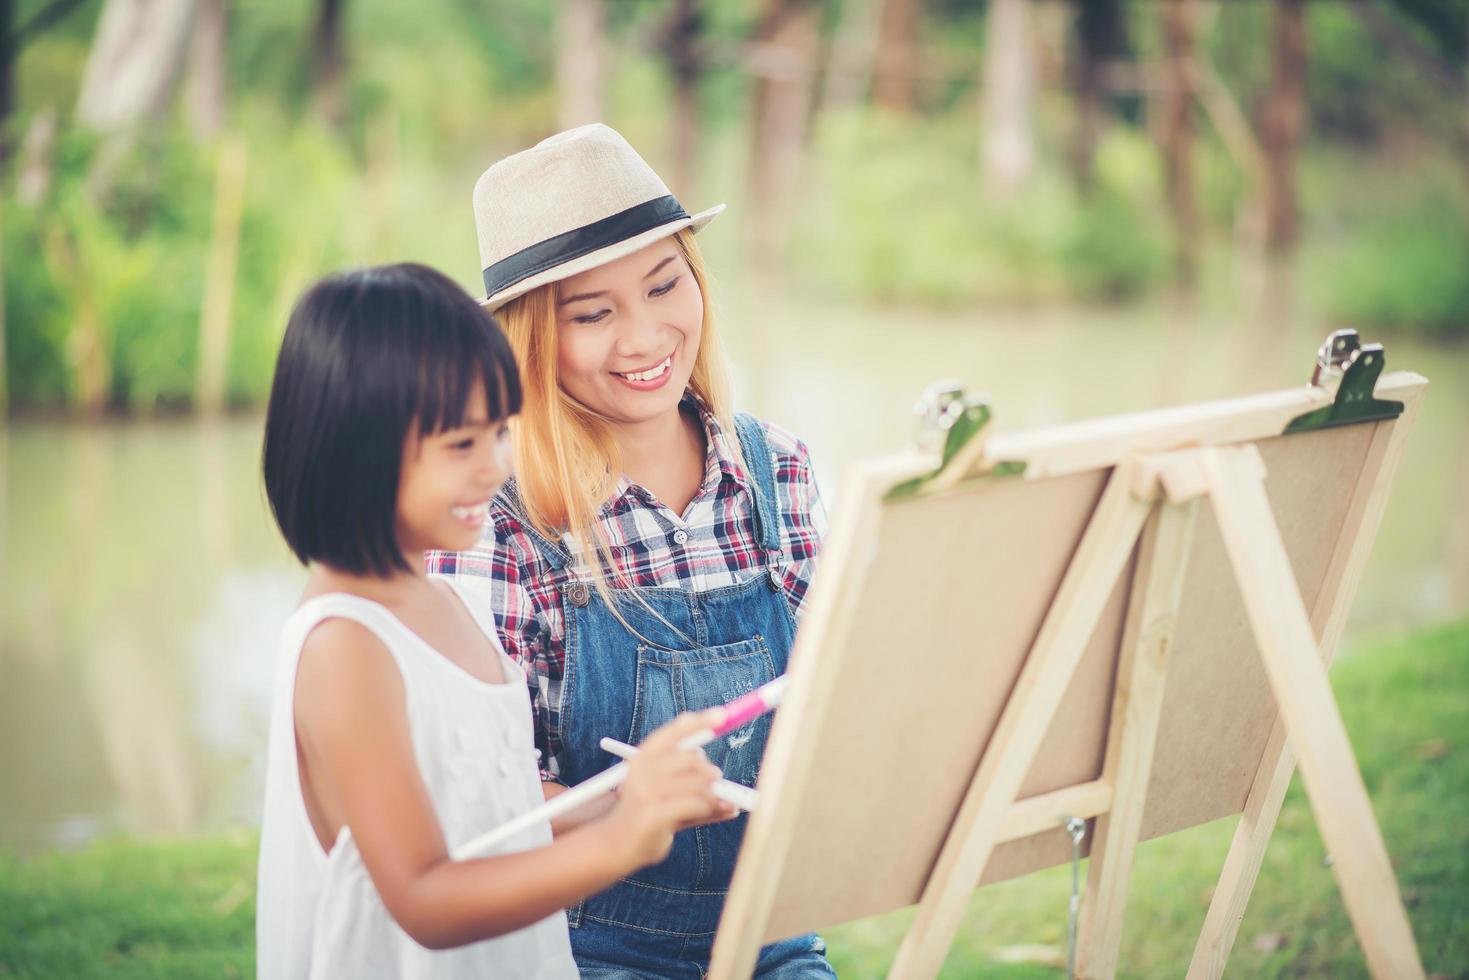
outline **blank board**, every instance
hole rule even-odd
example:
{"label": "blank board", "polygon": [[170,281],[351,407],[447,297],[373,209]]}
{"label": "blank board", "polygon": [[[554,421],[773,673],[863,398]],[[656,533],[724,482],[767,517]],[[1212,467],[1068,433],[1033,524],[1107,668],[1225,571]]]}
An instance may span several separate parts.
{"label": "blank board", "polygon": [[[1268,470],[1267,489],[1307,609],[1332,601],[1342,584],[1332,557],[1358,533],[1362,498],[1383,458],[1368,451],[1383,420],[1280,436],[1289,420],[1330,401],[1318,388],[1149,412],[988,440],[985,462],[1024,462],[1024,475],[979,478],[933,495],[886,501],[885,489],[924,470],[911,455],[858,466],[844,484],[823,562],[792,657],[791,686],[774,723],[760,780],[761,808],[752,816],[727,907],[738,907],[762,879],[774,878],[774,898],[763,933],[767,941],[911,905],[918,900],[962,799],[1114,465],[1131,454],[1200,445],[1257,444]],[[1190,557],[1141,835],[1151,838],[1241,812],[1277,714],[1218,529],[1205,505]],[[1131,562],[1117,583],[1019,796],[1021,800],[1101,776],[1115,675],[1132,578]],[[984,883],[1002,880],[1069,861],[1071,843],[1060,828],[998,846],[987,866]],[[1417,375],[1395,372],[1379,379],[1377,397],[1410,402],[1427,384]]]}

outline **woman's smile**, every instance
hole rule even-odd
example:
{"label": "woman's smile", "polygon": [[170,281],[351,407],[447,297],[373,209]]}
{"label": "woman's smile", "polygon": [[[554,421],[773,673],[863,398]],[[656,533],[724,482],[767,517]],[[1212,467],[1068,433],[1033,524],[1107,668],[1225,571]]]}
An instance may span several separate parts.
{"label": "woman's smile", "polygon": [[651,391],[663,387],[671,376],[671,370],[674,355],[670,354],[650,367],[628,372],[611,372],[613,376],[632,389],[639,391]]}

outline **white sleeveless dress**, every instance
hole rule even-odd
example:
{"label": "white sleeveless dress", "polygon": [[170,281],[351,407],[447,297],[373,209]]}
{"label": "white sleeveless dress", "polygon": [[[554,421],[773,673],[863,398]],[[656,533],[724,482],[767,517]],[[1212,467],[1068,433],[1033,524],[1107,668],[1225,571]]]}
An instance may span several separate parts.
{"label": "white sleeveless dress", "polygon": [[[523,672],[504,653],[492,627],[473,611],[490,607],[484,596],[464,602],[497,652],[506,677],[504,684],[486,684],[443,657],[380,604],[347,594],[330,594],[309,599],[290,617],[283,630],[273,695],[266,788],[258,871],[257,920],[257,970],[260,978],[503,978],[509,980],[577,977],[563,911],[511,934],[449,950],[429,951],[410,938],[389,914],[368,875],[349,829],[344,826],[329,854],[323,852],[309,819],[299,784],[293,711],[297,661],[306,636],[327,618],[351,619],[372,631],[389,650],[402,677],[414,755],[450,851],[543,801],[533,741],[529,697]],[[505,854],[550,844],[550,823],[541,823],[496,850]],[[462,600],[476,583],[449,581]]]}

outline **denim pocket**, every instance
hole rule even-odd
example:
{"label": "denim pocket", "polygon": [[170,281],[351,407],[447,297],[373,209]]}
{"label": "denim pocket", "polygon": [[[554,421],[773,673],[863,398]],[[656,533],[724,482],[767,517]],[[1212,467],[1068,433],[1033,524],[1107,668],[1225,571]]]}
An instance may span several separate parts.
{"label": "denim pocket", "polygon": [[[775,664],[764,637],[758,634],[746,641],[685,651],[639,647],[634,709],[628,740],[636,745],[679,713],[717,707],[741,697],[776,677]],[[706,746],[706,755],[723,771],[726,779],[753,786],[769,728],[769,717],[763,717]]]}

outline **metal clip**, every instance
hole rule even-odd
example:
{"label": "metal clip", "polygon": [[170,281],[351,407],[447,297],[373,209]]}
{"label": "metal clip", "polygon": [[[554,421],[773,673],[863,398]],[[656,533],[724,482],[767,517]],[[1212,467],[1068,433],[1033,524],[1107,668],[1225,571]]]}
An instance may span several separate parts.
{"label": "metal clip", "polygon": [[1311,385],[1335,393],[1333,404],[1294,418],[1283,431],[1293,433],[1363,422],[1396,418],[1404,410],[1401,402],[1374,398],[1375,385],[1385,365],[1385,355],[1380,344],[1361,344],[1356,330],[1348,328],[1332,332],[1319,348]]}
{"label": "metal clip", "polygon": [[[914,408],[918,423],[917,443],[920,449],[932,457],[932,470],[924,475],[905,481],[890,489],[886,498],[895,499],[912,495],[922,490],[946,488],[969,473],[983,451],[985,429],[992,414],[987,397],[966,395],[960,382],[949,380],[933,383],[926,388]],[[1000,462],[987,471],[987,475],[1014,475],[1024,471],[1024,463]]]}
{"label": "metal clip", "polygon": [[956,380],[945,380],[935,382],[926,387],[914,407],[914,413],[918,420],[917,443],[921,450],[934,456],[935,468],[942,463],[942,451],[947,434],[966,410],[966,398],[962,384]]}

